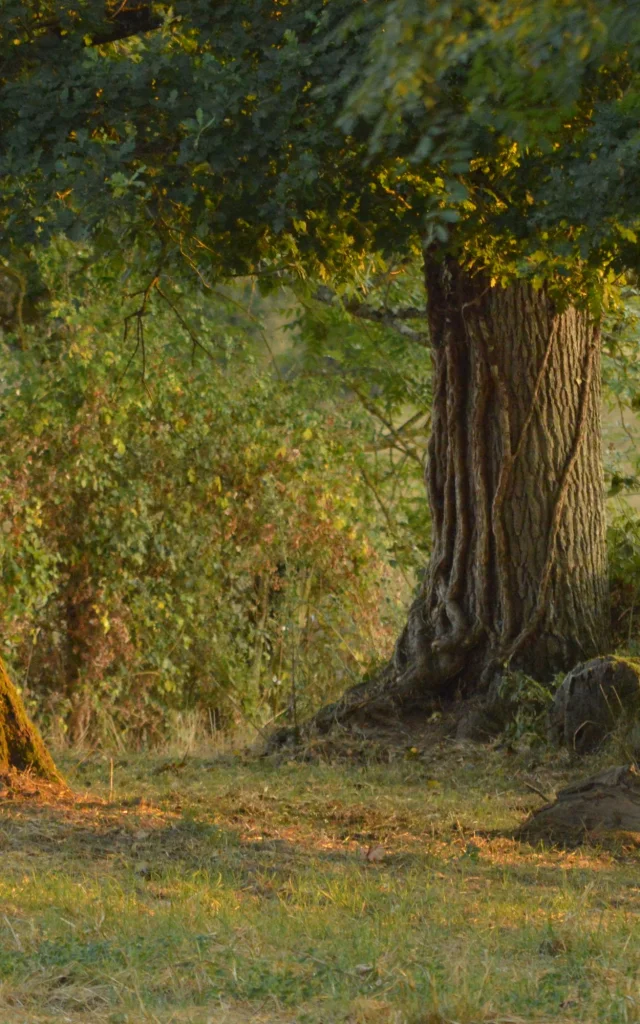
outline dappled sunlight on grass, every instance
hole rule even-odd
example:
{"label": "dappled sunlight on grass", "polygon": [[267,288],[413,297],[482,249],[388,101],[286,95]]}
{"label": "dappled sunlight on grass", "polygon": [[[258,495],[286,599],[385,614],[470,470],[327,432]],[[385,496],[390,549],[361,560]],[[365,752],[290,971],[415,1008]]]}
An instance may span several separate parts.
{"label": "dappled sunlight on grass", "polygon": [[[135,756],[111,764],[108,758],[70,759],[65,767],[76,794],[39,799],[22,794],[0,803],[0,1020],[96,1022],[170,1021],[369,1022],[376,1024],[510,1021],[624,1021],[636,1019],[640,957],[638,849],[623,840],[606,848],[555,849],[518,842],[509,834],[540,801],[522,783],[531,776],[531,765],[506,753],[440,744],[440,749],[387,764],[309,764],[229,755],[175,760]],[[572,774],[541,762],[535,776],[548,789],[564,783]]]}

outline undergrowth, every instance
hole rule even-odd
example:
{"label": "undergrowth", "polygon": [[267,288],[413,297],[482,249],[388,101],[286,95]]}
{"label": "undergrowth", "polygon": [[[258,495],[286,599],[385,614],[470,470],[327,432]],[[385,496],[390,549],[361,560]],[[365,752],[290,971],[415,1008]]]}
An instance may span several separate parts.
{"label": "undergrowth", "polygon": [[333,310],[319,312],[327,353],[314,349],[311,309],[302,320],[291,296],[262,299],[250,281],[203,296],[165,277],[141,304],[134,252],[123,276],[94,259],[90,250],[60,242],[39,257],[50,298],[46,313],[26,328],[24,347],[9,336],[0,347],[0,560],[1,648],[32,713],[48,733],[77,742],[147,746],[164,742],[172,716],[204,710],[212,730],[302,719],[389,655],[428,540],[428,517],[416,440],[429,413],[413,409],[408,430],[389,429],[409,401],[426,400],[429,356],[399,336],[392,345],[394,358],[387,366],[380,353],[385,328],[353,328]]}

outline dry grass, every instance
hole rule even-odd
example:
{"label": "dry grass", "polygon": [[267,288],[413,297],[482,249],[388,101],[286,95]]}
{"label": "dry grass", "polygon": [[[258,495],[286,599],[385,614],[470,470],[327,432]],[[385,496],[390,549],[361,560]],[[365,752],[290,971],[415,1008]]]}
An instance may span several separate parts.
{"label": "dry grass", "polygon": [[75,793],[35,793],[28,787],[0,800],[0,1024],[157,1022],[179,1024],[262,1022],[266,1024],[387,1024],[621,1022],[640,1021],[640,854],[633,839],[613,841],[607,848],[550,849],[519,843],[508,834],[541,800],[524,786],[529,780],[547,793],[576,776],[576,770],[552,760],[443,742],[434,746],[370,746],[370,762],[357,742],[330,748],[334,763],[325,763],[326,747],[309,751],[307,763],[226,754],[183,758],[124,757],[110,765],[109,757],[69,758],[63,766]]}

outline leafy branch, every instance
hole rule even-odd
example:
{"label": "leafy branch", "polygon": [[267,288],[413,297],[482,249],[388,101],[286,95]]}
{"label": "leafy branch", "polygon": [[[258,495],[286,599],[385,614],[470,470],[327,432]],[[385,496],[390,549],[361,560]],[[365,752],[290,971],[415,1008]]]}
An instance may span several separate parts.
{"label": "leafy branch", "polygon": [[360,302],[354,299],[347,300],[339,299],[335,292],[324,285],[315,290],[313,298],[317,301],[327,305],[334,305],[336,300],[340,302],[345,310],[352,316],[387,326],[397,331],[409,340],[427,346],[429,339],[428,331],[419,331],[408,326],[407,321],[414,320],[426,320],[426,311],[413,306],[396,309],[377,307],[365,302]]}

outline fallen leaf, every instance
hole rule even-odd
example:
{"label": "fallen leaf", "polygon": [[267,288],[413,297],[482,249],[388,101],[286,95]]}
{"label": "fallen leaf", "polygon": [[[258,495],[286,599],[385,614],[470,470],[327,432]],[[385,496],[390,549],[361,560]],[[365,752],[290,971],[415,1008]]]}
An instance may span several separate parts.
{"label": "fallen leaf", "polygon": [[355,966],[354,972],[360,975],[365,975],[371,973],[375,970],[375,966],[370,964],[360,964]]}
{"label": "fallen leaf", "polygon": [[365,860],[370,863],[378,863],[384,860],[386,856],[386,851],[384,847],[377,845],[379,846],[370,846],[361,852]]}

